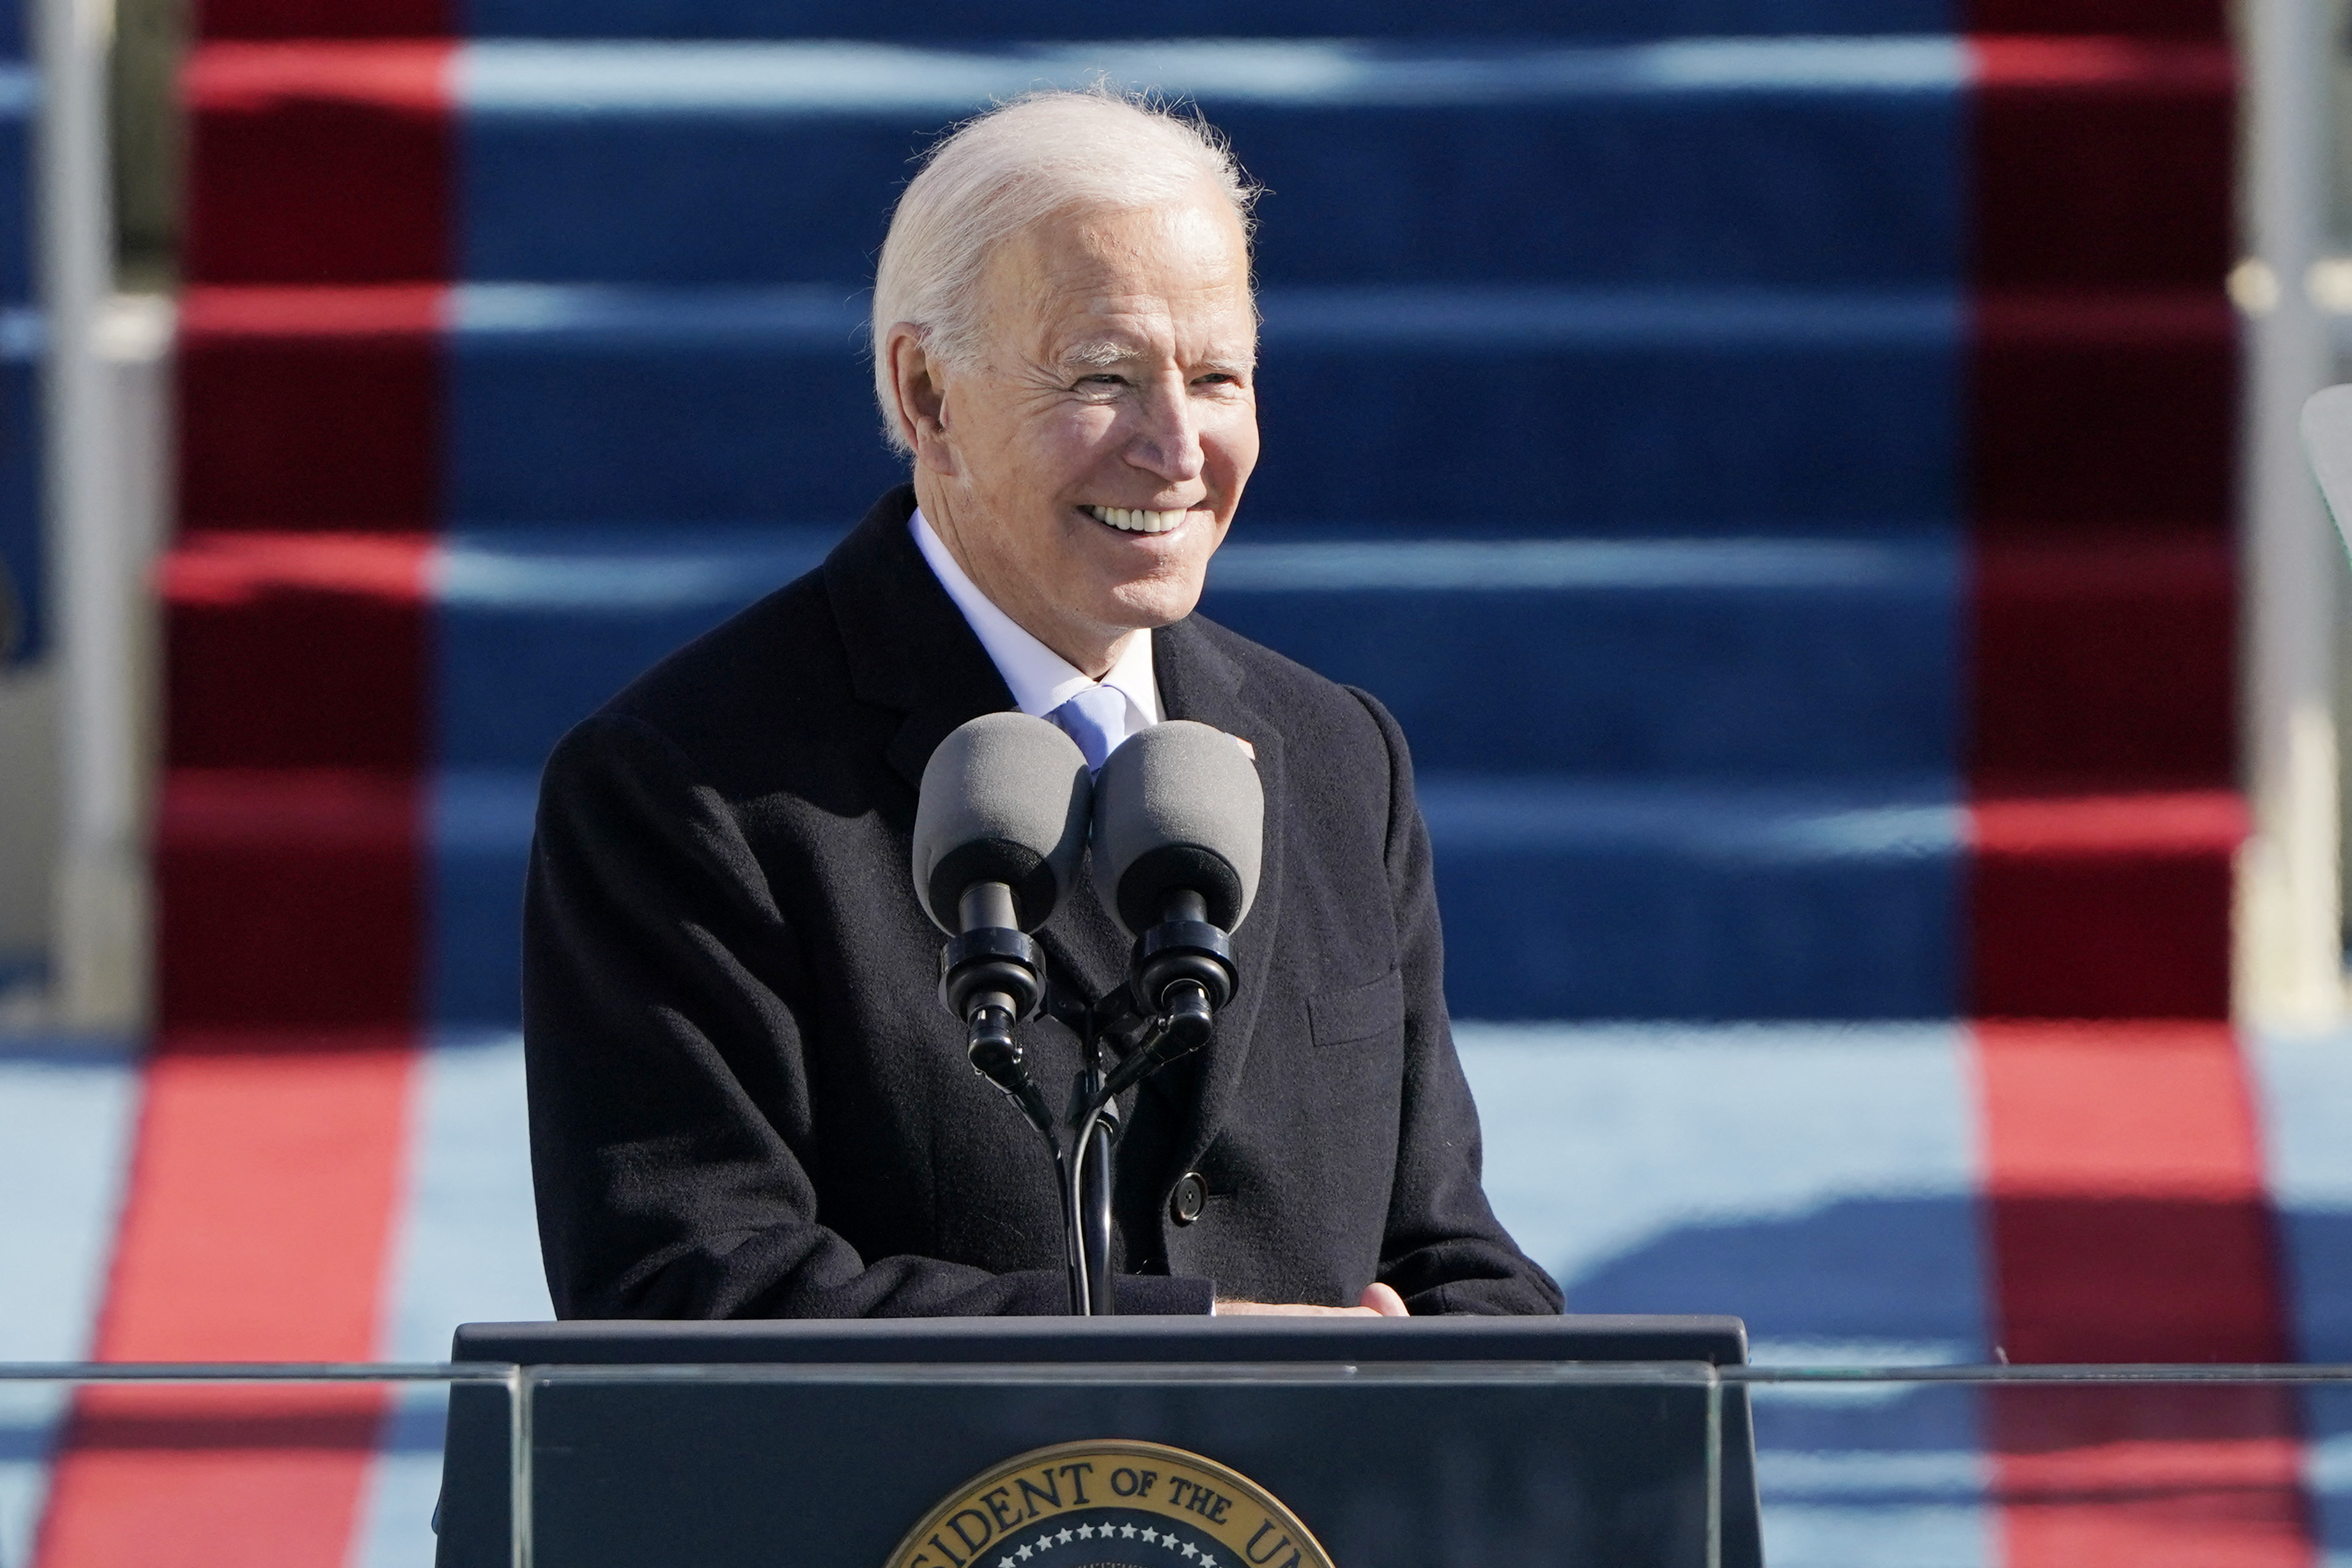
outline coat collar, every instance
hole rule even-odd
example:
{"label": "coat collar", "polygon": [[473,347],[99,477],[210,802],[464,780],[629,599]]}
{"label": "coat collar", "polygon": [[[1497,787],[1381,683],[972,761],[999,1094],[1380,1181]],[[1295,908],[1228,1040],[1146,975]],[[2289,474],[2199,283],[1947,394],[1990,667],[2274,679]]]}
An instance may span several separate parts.
{"label": "coat collar", "polygon": [[[916,790],[931,752],[950,731],[974,717],[1015,707],[1011,690],[919,550],[908,527],[916,503],[911,485],[888,491],[828,556],[822,572],[847,656],[853,691],[858,699],[905,715],[886,751],[888,763]],[[1248,702],[1244,672],[1195,617],[1154,632],[1153,655],[1164,715],[1209,724],[1252,742],[1267,803],[1259,896],[1234,939],[1241,985],[1204,1051],[1202,1095],[1182,1144],[1180,1170],[1192,1165],[1212,1142],[1223,1109],[1236,1092],[1268,980],[1278,930],[1282,886],[1285,762],[1282,737],[1270,719]],[[1125,963],[1125,942],[1089,889],[1082,887],[1038,936],[1062,974],[1098,992],[1118,982]]]}

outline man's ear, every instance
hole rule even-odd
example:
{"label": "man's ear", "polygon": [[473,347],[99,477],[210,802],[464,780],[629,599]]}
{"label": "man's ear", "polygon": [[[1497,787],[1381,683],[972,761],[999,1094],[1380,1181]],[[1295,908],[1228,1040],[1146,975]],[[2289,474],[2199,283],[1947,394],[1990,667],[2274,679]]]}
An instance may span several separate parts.
{"label": "man's ear", "polygon": [[918,464],[950,477],[959,468],[946,429],[946,390],[937,361],[927,351],[915,326],[901,321],[893,327],[885,341],[897,402],[896,416],[902,438],[912,447]]}

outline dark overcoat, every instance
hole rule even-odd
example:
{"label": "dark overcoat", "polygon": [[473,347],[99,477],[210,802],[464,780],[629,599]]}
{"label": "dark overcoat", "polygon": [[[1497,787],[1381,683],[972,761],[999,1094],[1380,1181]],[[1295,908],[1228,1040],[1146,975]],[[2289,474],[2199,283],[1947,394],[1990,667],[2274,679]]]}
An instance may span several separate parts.
{"label": "dark overcoat", "polygon": [[[1065,1312],[1064,1235],[1050,1155],[1014,1107],[966,1065],[961,1028],[936,998],[940,941],[911,889],[909,838],[922,770],[936,743],[967,719],[1013,706],[1007,686],[910,539],[911,489],[887,494],[822,565],[666,659],[564,738],[545,771],[526,902],[525,1013],[533,1162],[544,1258],[555,1308],[565,1317],[688,1318]],[[1482,1193],[1478,1118],[1449,1036],[1431,857],[1402,731],[1380,704],[1195,616],[1152,635],[1164,710],[1243,736],[1254,746],[1267,800],[1262,889],[1234,939],[1241,984],[1205,1049],[1152,1080],[1129,1106],[1115,1200],[1121,1311],[1199,1312],[1218,1298],[1350,1305],[1375,1279],[1396,1288],[1414,1312],[1557,1312],[1559,1289],[1503,1232]],[[1092,995],[1119,981],[1129,944],[1087,886],[1040,932],[1053,985]],[[1023,1025],[1031,1065],[1057,1107],[1078,1058],[1076,1038],[1055,1023]],[[1188,1174],[1206,1185],[1203,1205],[1171,1202]]]}

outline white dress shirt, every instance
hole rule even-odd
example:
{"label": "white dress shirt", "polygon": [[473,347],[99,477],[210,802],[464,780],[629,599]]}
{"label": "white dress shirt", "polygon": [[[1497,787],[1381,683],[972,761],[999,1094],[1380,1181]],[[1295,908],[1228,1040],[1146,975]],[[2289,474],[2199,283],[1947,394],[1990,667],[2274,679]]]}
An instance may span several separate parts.
{"label": "white dress shirt", "polygon": [[1008,686],[1020,711],[1045,718],[1082,689],[1099,684],[1118,692],[1125,700],[1126,730],[1111,739],[1117,743],[1161,721],[1163,715],[1157,689],[1150,634],[1134,636],[1099,683],[1081,672],[1006,615],[973,584],[918,508],[909,521],[919,549],[967,621]]}

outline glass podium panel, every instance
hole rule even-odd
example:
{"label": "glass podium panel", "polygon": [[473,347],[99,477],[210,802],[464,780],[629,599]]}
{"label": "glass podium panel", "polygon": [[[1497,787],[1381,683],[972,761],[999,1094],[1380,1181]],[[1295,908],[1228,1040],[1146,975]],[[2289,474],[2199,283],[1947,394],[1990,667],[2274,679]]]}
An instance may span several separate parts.
{"label": "glass podium panel", "polygon": [[205,1568],[215,1563],[255,1568],[328,1563],[367,1568],[433,1562],[431,1512],[439,1486],[447,1388],[482,1381],[503,1405],[515,1370],[439,1366],[60,1364],[0,1364],[0,1568]]}
{"label": "glass podium panel", "polygon": [[2066,1568],[2075,1565],[2304,1565],[2339,1558],[2352,1540],[2335,1437],[2352,1411],[2352,1368],[2132,1368],[1993,1367],[1889,1371],[1726,1369],[1751,1395],[1765,1557],[1778,1568],[1900,1562],[1915,1568]]}

